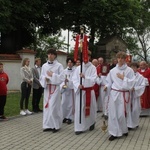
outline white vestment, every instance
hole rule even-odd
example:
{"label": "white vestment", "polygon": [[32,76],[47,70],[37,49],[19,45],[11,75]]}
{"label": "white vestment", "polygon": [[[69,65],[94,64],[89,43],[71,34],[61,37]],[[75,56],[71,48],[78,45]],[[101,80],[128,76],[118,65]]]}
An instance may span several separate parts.
{"label": "white vestment", "polygon": [[[65,83],[64,81],[61,85],[60,84],[62,95],[62,99],[61,104],[62,108],[63,118],[69,119],[73,120],[74,112],[74,103],[75,99],[74,94],[73,84],[72,77],[75,70],[75,67],[73,67],[70,71],[67,67],[63,72],[64,79],[65,81],[66,76],[69,81]],[[63,89],[63,85],[65,85],[66,83],[67,88]]]}
{"label": "white vestment", "polygon": [[[97,108],[96,103],[96,99],[94,89],[91,90],[91,99],[90,110],[90,114],[89,116],[85,116],[86,98],[86,94],[85,90],[82,90],[82,101],[81,118],[81,124],[80,121],[80,89],[78,88],[80,84],[80,67],[82,66],[78,66],[75,71],[75,72],[73,76],[73,80],[75,95],[75,120],[75,124],[74,126],[75,132],[78,131],[84,131],[88,129],[89,129],[89,127],[95,123],[96,119],[96,112]],[[97,72],[95,66],[90,62],[86,63],[88,64],[83,63],[82,73],[85,75],[85,78],[82,78],[82,84],[84,87],[85,88],[89,88],[94,86],[96,80],[97,74]]]}
{"label": "white vestment", "polygon": [[101,108],[104,115],[108,115],[108,102],[109,98],[108,91],[104,91],[104,88],[106,84],[106,76],[104,76],[102,75],[100,80],[102,81],[98,83],[98,82],[96,83],[100,86],[99,89],[99,94],[97,102],[97,110],[99,111]]}
{"label": "white vestment", "polygon": [[[41,84],[44,89],[44,93],[43,108],[43,129],[50,128],[60,129],[62,124],[62,119],[61,104],[61,100],[60,85],[63,81],[61,75],[61,74],[63,71],[64,70],[62,64],[58,63],[58,61],[56,60],[54,60],[53,64],[48,64],[48,62],[45,63],[42,67],[41,75],[40,78],[40,82]],[[52,71],[53,73],[52,77],[51,77],[47,75],[47,71]],[[46,76],[49,80],[47,83],[46,78]],[[48,106],[46,109],[45,106],[48,105]]]}
{"label": "white vestment", "polygon": [[134,91],[129,92],[131,93],[131,111],[129,111],[129,115],[127,117],[127,126],[130,128],[134,128],[138,126],[139,124],[139,118],[141,111],[141,106],[140,97],[143,93],[145,89],[146,83],[145,84],[145,79],[142,75],[137,72],[136,71],[135,78]]}
{"label": "white vestment", "polygon": [[[126,115],[128,115],[129,107],[130,96],[129,91],[131,87],[133,87],[134,82],[133,77],[134,79],[134,73],[132,69],[125,64],[120,67],[117,65],[111,70],[110,71],[106,79],[107,83],[107,87],[109,87],[111,88],[108,106],[108,128],[109,134],[113,135],[118,137],[123,135],[123,134],[128,132],[127,124],[126,119]],[[117,73],[124,74],[124,78],[123,80],[117,77]]]}

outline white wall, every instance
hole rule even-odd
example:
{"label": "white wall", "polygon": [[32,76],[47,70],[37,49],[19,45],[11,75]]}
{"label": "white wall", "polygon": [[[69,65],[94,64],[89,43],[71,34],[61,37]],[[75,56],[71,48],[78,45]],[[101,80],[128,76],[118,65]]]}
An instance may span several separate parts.
{"label": "white wall", "polygon": [[2,62],[4,67],[4,71],[8,74],[9,78],[9,82],[7,88],[8,86],[8,90],[20,90],[21,79],[20,75],[21,61],[21,60],[19,61],[6,61],[8,62],[4,61],[6,62],[0,61]]}
{"label": "white wall", "polygon": [[64,69],[67,67],[66,61],[67,57],[66,55],[57,55],[57,58],[58,62],[59,62],[63,65]]}
{"label": "white wall", "polygon": [[[9,91],[14,91],[12,90],[16,91],[20,90],[21,80],[20,69],[22,65],[22,61],[25,58],[29,58],[30,60],[30,67],[34,67],[34,63],[35,55],[34,53],[18,53],[22,59],[22,60],[0,60],[3,63],[4,67],[4,71],[8,74],[9,78],[9,81],[8,86],[7,86]],[[57,55],[57,59],[63,66],[65,70],[66,67],[66,60],[67,56],[65,55]]]}

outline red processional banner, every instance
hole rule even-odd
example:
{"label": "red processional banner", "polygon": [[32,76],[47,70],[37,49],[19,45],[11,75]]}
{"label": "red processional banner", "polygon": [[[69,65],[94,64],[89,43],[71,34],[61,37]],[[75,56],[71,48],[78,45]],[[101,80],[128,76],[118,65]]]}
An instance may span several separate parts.
{"label": "red processional banner", "polygon": [[[87,42],[88,36],[84,35],[83,37],[82,44],[82,48],[81,46],[82,50],[81,48],[82,54],[82,58],[85,63],[89,62],[88,61],[88,40]],[[74,52],[74,61],[76,62],[78,58],[79,45],[81,38],[80,40],[80,35],[77,35],[76,38],[76,40]]]}

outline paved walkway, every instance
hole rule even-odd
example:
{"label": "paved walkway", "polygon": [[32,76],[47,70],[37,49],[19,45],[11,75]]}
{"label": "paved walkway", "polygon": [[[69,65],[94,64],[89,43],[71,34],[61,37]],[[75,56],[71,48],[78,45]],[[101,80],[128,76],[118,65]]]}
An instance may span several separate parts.
{"label": "paved walkway", "polygon": [[121,150],[150,150],[150,117],[144,117],[140,119],[140,124],[139,128],[133,131],[130,131],[128,137],[123,137],[110,142],[107,137],[109,137],[107,131],[106,133],[101,130],[102,123],[103,121],[101,117],[101,113],[97,116],[96,129],[93,131],[88,131],[80,135],[74,135],[74,129],[73,124],[69,125],[63,124],[62,128],[59,132],[55,133],[49,132],[43,132],[42,127],[42,113],[34,114],[30,116],[25,116],[10,118],[9,121],[0,121],[0,150]]}

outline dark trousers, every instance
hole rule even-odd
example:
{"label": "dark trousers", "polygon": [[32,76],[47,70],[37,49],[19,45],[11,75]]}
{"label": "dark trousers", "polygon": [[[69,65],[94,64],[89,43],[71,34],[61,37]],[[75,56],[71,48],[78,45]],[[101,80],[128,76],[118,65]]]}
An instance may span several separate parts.
{"label": "dark trousers", "polygon": [[39,106],[40,100],[42,96],[43,90],[43,88],[41,87],[38,89],[34,89],[33,87],[33,94],[32,101],[32,105],[33,111],[38,111],[40,109]]}
{"label": "dark trousers", "polygon": [[0,95],[0,116],[3,116],[4,114],[4,109],[6,102],[6,95]]}
{"label": "dark trousers", "polygon": [[30,85],[26,82],[22,82],[21,87],[21,94],[20,107],[21,111],[23,108],[23,104],[25,99],[25,109],[28,109],[29,98],[31,91],[31,85]]}

